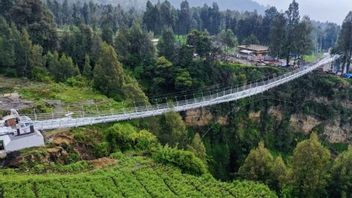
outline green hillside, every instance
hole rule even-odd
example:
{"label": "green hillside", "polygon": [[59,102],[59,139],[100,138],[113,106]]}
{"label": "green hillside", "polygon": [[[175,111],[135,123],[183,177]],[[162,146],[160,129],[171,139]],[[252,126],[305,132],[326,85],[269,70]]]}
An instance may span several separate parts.
{"label": "green hillside", "polygon": [[94,171],[67,175],[56,175],[52,174],[40,175],[10,173],[5,171],[0,174],[0,197],[41,197],[72,197],[76,198],[80,197],[84,198],[93,197],[276,197],[275,193],[271,191],[264,185],[251,182],[242,182],[236,181],[232,183],[226,183],[217,181],[211,175],[206,175],[198,177],[181,173],[177,168],[155,164],[151,159],[143,157],[124,157],[117,160],[117,164],[110,167]]}

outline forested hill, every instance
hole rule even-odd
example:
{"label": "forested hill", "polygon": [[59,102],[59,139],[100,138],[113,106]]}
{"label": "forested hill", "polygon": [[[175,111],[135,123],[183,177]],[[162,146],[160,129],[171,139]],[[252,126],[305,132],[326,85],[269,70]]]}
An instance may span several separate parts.
{"label": "forested hill", "polygon": [[[212,5],[214,1],[215,2],[218,3],[220,10],[226,10],[226,9],[242,11],[252,11],[256,10],[260,13],[264,13],[266,7],[265,7],[254,1],[250,0],[190,0],[187,2],[189,2],[191,6],[202,6],[205,4]],[[184,0],[170,0],[170,1],[175,7],[179,5]]]}
{"label": "forested hill", "polygon": [[[260,13],[264,13],[266,7],[263,6],[256,2],[252,0],[188,0],[191,6],[203,6],[204,4],[211,5],[215,2],[218,3],[220,9],[222,10],[231,9],[229,10],[248,11],[252,11],[257,10],[259,14]],[[102,4],[109,4],[117,6],[119,4],[124,8],[131,8],[131,7],[144,10],[147,2],[147,0],[127,0],[129,1],[123,0],[70,0],[68,1],[76,2],[80,1],[81,2],[89,2],[91,1],[95,3]],[[180,7],[180,5],[183,0],[169,0],[176,8]],[[151,0],[151,2],[156,3],[159,1],[157,0]],[[65,0],[59,0],[63,2]]]}

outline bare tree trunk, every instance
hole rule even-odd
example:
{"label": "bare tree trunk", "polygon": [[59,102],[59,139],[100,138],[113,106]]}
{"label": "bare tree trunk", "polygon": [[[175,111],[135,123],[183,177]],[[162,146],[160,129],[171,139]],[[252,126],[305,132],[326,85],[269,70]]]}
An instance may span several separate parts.
{"label": "bare tree trunk", "polygon": [[346,61],[346,57],[344,57],[342,62],[341,65],[341,76],[344,74]]}
{"label": "bare tree trunk", "polygon": [[286,58],[286,66],[289,66],[290,61],[290,57],[289,54]]}

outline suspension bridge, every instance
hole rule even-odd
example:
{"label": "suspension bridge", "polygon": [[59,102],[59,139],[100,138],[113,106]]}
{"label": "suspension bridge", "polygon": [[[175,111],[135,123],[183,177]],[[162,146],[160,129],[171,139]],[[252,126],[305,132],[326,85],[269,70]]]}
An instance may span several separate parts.
{"label": "suspension bridge", "polygon": [[203,94],[201,96],[190,99],[178,100],[168,102],[144,105],[126,109],[118,110],[111,110],[107,112],[102,112],[90,113],[83,111],[60,113],[42,114],[36,114],[25,116],[20,116],[16,110],[11,110],[11,114],[0,120],[0,159],[5,158],[7,153],[20,150],[26,148],[41,146],[45,145],[44,137],[40,131],[64,128],[71,128],[106,123],[144,118],[161,115],[171,111],[180,112],[198,108],[211,106],[224,103],[238,100],[260,94],[301,77],[321,67],[331,63],[340,57],[327,55],[314,64],[304,66],[290,72],[258,82],[252,83],[239,87],[233,87],[211,92],[207,95]]}
{"label": "suspension bridge", "polygon": [[65,128],[69,128],[113,122],[144,118],[161,115],[171,111],[180,112],[198,108],[211,106],[224,103],[238,100],[262,93],[286,83],[287,83],[303,76],[325,65],[329,64],[338,59],[338,56],[325,55],[324,57],[317,62],[311,65],[307,65],[295,70],[273,78],[259,82],[248,84],[241,87],[229,88],[212,94],[194,98],[164,103],[160,104],[137,106],[133,108],[116,111],[112,110],[108,112],[97,114],[89,114],[82,111],[59,116],[52,114],[36,114],[31,116],[34,124],[34,128],[38,130],[47,130]]}

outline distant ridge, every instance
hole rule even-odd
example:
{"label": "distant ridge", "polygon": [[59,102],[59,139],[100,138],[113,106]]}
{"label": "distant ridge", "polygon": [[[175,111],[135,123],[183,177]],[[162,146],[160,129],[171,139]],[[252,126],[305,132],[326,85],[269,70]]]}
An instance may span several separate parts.
{"label": "distant ridge", "polygon": [[[220,9],[222,10],[231,9],[229,10],[248,11],[252,11],[257,10],[258,13],[264,13],[264,12],[267,8],[264,6],[252,0],[188,0],[191,6],[202,6],[205,4],[210,5],[210,6],[215,2],[218,4]],[[180,4],[183,0],[169,0],[175,7],[179,8]]]}
{"label": "distant ridge", "polygon": [[[266,7],[252,0],[188,0],[188,1],[192,7],[202,6],[206,4],[210,6],[215,2],[218,3],[220,9],[222,10],[231,9],[229,10],[248,11],[252,11],[257,10],[258,13],[263,13],[266,9]],[[127,8],[128,9],[132,7],[133,7],[140,10],[140,9],[144,10],[146,5],[147,0],[91,0],[99,4],[111,4],[116,6],[116,5],[120,4],[123,8]],[[180,8],[180,3],[184,0],[169,0],[173,5],[176,8]],[[79,2],[77,1],[83,2],[81,3],[92,1],[90,0],[68,0],[71,2]],[[163,0],[150,0],[154,3],[157,3],[158,1],[163,2]],[[59,0],[62,1],[64,0]]]}

